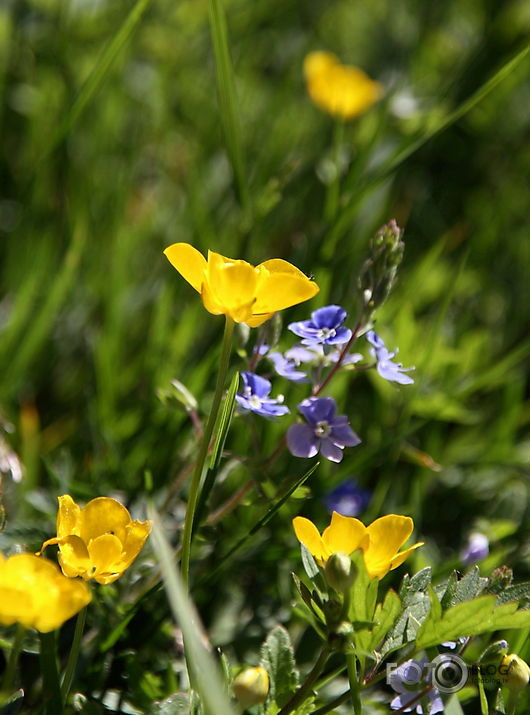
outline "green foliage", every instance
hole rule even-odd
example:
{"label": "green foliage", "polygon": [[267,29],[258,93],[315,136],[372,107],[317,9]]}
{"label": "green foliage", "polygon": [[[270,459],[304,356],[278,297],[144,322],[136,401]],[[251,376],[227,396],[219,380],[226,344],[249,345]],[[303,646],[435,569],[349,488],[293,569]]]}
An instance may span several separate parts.
{"label": "green foliage", "polygon": [[276,626],[269,634],[261,647],[260,656],[260,664],[268,671],[270,682],[270,687],[267,702],[269,704],[274,703],[281,708],[293,693],[298,683],[298,673],[296,669],[293,650],[288,632],[282,626]]}

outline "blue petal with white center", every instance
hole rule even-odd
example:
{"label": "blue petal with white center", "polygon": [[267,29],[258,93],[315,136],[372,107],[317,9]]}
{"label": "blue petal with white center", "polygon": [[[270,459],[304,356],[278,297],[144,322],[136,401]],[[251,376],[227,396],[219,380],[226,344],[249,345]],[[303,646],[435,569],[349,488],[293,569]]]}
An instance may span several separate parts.
{"label": "blue petal with white center", "polygon": [[273,398],[269,396],[272,386],[269,380],[250,372],[242,372],[241,376],[243,380],[243,392],[238,392],[235,398],[238,404],[239,413],[244,413],[253,412],[269,419],[273,420],[290,412],[289,408],[282,404],[283,397]]}
{"label": "blue petal with white center", "polygon": [[401,384],[411,384],[415,381],[406,373],[414,369],[414,367],[405,368],[401,363],[397,363],[392,360],[398,353],[397,347],[393,353],[387,349],[383,340],[373,331],[367,331],[366,336],[369,343],[373,346],[370,350],[371,355],[376,359],[376,366],[378,374],[384,379]]}
{"label": "blue petal with white center", "polygon": [[302,343],[309,346],[318,345],[340,345],[349,341],[351,337],[352,333],[350,329],[342,326],[347,314],[345,310],[337,305],[329,305],[312,312],[310,320],[295,322],[291,323],[287,328],[293,333],[302,338]]}

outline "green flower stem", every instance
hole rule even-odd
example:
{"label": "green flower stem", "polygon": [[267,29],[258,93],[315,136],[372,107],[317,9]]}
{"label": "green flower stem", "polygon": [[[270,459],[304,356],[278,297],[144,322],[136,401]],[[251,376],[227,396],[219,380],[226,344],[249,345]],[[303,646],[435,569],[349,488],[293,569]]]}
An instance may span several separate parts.
{"label": "green flower stem", "polygon": [[340,158],[344,137],[344,120],[339,118],[336,122],[333,135],[333,160],[335,173],[327,188],[324,212],[325,219],[328,223],[332,223],[335,219],[338,211],[340,195]]}
{"label": "green flower stem", "polygon": [[43,683],[45,700],[45,712],[49,715],[61,715],[63,712],[63,702],[62,698],[57,664],[56,643],[55,630],[47,633],[39,633],[40,641],[40,662],[43,679]]}
{"label": "green flower stem", "polygon": [[86,606],[79,613],[77,617],[75,630],[71,648],[66,668],[63,677],[61,687],[61,695],[66,703],[73,680],[79,656],[81,643],[85,625],[87,612]]}
{"label": "green flower stem", "polygon": [[287,715],[292,712],[307,698],[311,691],[314,684],[318,678],[328,658],[331,650],[328,646],[324,646],[313,668],[307,676],[305,680],[300,687],[278,713],[278,715]]}
{"label": "green flower stem", "polygon": [[353,711],[355,715],[362,715],[362,708],[360,696],[360,686],[357,673],[357,660],[354,653],[348,653],[346,657],[347,668],[350,687],[350,695],[353,707]]}
{"label": "green flower stem", "polygon": [[187,508],[182,538],[181,573],[186,587],[189,581],[189,567],[194,519],[207,455],[223,394],[229,363],[234,322],[227,314],[226,319],[220,360],[215,391],[210,413],[200,442],[198,455],[191,481]]}
{"label": "green flower stem", "polygon": [[516,715],[516,708],[518,697],[518,693],[511,691],[509,695],[508,702],[506,710],[506,715]]}
{"label": "green flower stem", "polygon": [[2,691],[8,696],[13,688],[16,669],[20,652],[22,647],[23,640],[26,629],[23,625],[18,624],[14,639],[12,645],[2,683]]}

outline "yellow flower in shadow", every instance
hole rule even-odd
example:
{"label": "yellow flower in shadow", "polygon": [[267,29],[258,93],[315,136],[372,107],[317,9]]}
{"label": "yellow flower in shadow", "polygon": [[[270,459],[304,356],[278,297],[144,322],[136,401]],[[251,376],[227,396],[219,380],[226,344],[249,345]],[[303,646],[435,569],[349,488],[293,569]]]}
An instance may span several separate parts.
{"label": "yellow flower in shadow", "polygon": [[357,519],[340,515],[333,511],[331,522],[321,535],[315,525],[308,519],[301,517],[293,518],[293,527],[298,540],[305,545],[318,562],[323,565],[333,553],[343,553],[347,555],[358,549],[362,550],[366,569],[370,578],[381,578],[404,562],[411,553],[423,543],[417,543],[403,551],[398,551],[413,532],[413,520],[408,517],[393,514],[379,518],[367,527]]}
{"label": "yellow flower in shadow", "polygon": [[128,511],[121,503],[114,499],[106,497],[98,497],[87,503],[85,507],[80,508],[68,494],[58,498],[59,504],[57,519],[57,537],[44,542],[42,549],[55,544],[59,545],[59,562],[65,575],[71,578],[79,576],[86,580],[94,579],[101,584],[109,584],[121,576],[139,554],[151,530],[151,522],[132,520]]}
{"label": "yellow flower in shadow", "polygon": [[55,564],[50,561],[28,553],[15,554],[6,559],[0,552],[0,623],[5,626],[19,623],[28,628],[35,628],[42,632],[48,632],[60,627],[64,622],[76,614],[90,602],[91,594],[87,585],[81,581],[66,578]]}
{"label": "yellow flower in shadow", "polygon": [[215,315],[224,314],[229,316],[236,322],[243,322],[252,327],[258,326],[270,318],[275,312],[305,301],[313,297],[319,290],[317,284],[294,266],[286,261],[279,259],[272,259],[264,262],[255,267],[245,261],[231,259],[209,250],[207,259],[190,244],[176,243],[165,249],[164,253],[172,265],[193,288],[201,294],[203,304],[207,311]]}
{"label": "yellow flower in shadow", "polygon": [[383,90],[382,86],[368,77],[361,69],[351,66],[341,64],[337,57],[331,53],[318,50],[307,55],[304,61],[304,71],[309,95],[313,102],[322,109],[332,115],[347,120],[351,119],[366,111],[382,96]]}

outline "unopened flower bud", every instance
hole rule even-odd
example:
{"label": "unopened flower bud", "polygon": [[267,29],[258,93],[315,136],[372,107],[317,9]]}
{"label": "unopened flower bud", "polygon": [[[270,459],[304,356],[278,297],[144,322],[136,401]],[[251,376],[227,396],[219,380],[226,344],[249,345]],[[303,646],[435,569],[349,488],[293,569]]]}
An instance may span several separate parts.
{"label": "unopened flower bud", "polygon": [[515,654],[508,654],[503,657],[499,667],[499,671],[502,683],[513,693],[516,694],[526,687],[530,679],[530,668],[525,661]]}
{"label": "unopened flower bud", "polygon": [[237,675],[232,684],[232,688],[235,696],[243,709],[265,702],[269,691],[269,677],[267,671],[261,666],[246,668]]}
{"label": "unopened flower bud", "polygon": [[342,593],[348,590],[352,585],[354,581],[356,573],[355,567],[352,563],[351,558],[342,552],[337,552],[332,554],[325,564],[325,574],[326,580],[338,593]]}

